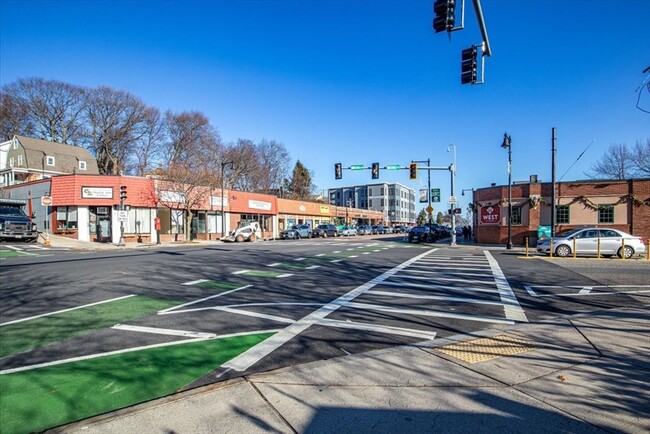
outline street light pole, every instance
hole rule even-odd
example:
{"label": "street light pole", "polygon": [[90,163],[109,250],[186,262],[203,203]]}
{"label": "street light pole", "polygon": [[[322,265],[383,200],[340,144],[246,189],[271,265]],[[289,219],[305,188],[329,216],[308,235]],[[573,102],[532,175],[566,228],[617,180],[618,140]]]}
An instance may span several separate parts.
{"label": "street light pole", "polygon": [[[449,152],[452,146],[454,151],[453,154],[453,164],[450,168],[451,176],[451,196],[454,197],[455,178],[456,172],[456,144],[450,144],[447,149],[447,152]],[[450,245],[453,246],[457,245],[455,226],[455,214],[453,210],[456,204],[449,204],[452,206],[451,221],[451,241]]]}
{"label": "street light pole", "polygon": [[221,165],[221,205],[222,229],[221,234],[222,232],[222,238],[226,236],[225,231],[225,223],[224,204],[225,200],[224,189],[224,171],[226,166],[229,166],[232,170],[235,164],[231,161],[227,162],[222,162]]}
{"label": "street light pole", "polygon": [[501,147],[508,150],[508,238],[507,242],[506,249],[512,249],[512,185],[511,164],[512,160],[511,155],[511,137],[506,133],[504,133],[504,138]]}

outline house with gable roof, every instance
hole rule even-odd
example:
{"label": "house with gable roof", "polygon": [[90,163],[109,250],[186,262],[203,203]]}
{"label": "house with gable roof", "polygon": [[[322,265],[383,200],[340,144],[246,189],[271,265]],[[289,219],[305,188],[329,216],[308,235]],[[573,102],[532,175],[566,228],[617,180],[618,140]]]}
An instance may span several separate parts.
{"label": "house with gable roof", "polygon": [[0,143],[0,187],[4,187],[65,174],[83,174],[94,175],[99,174],[98,166],[96,160],[86,148],[44,140],[15,135],[11,140]]}

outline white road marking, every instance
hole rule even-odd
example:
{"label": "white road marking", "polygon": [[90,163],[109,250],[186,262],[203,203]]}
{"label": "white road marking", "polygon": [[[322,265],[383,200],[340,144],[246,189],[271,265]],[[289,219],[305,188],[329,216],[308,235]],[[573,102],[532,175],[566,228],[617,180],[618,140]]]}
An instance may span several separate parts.
{"label": "white road marking", "polygon": [[[650,288],[650,285],[618,285],[582,286],[571,286],[549,285],[542,285],[528,286],[523,286],[529,295],[537,297],[563,297],[588,296],[626,294],[649,293],[650,290],[636,289],[625,290],[625,288]],[[578,290],[578,292],[564,293],[539,294],[535,292],[533,288],[542,289]],[[608,289],[614,289],[621,288],[624,290],[610,291],[598,291],[599,288]]]}
{"label": "white road marking", "polygon": [[316,257],[320,257],[325,256],[325,253],[322,253],[314,255]]}
{"label": "white road marking", "polygon": [[333,251],[332,254],[336,254],[341,253],[340,249],[339,251]]}
{"label": "white road marking", "polygon": [[218,335],[211,333],[206,333],[190,331],[168,329],[149,327],[131,325],[121,324],[117,324],[112,327],[112,329],[145,333],[165,335],[186,337],[190,338],[211,339],[216,337]]}
{"label": "white road marking", "polygon": [[348,303],[355,298],[363,294],[375,286],[409,265],[432,252],[431,249],[399,265],[366,283],[356,288],[341,296],[311,313],[287,327],[275,335],[242,353],[221,366],[227,368],[231,368],[237,371],[244,371],[257,362],[311,326]]}
{"label": "white road marking", "polygon": [[26,318],[11,321],[3,323],[0,323],[0,326],[3,326],[18,323],[35,319],[67,312],[107,303],[108,303],[136,296],[134,293],[129,295],[115,298],[98,302],[88,304],[71,308],[61,310],[43,314]]}
{"label": "white road marking", "polygon": [[305,270],[311,270],[316,269],[321,267],[318,265],[312,265],[307,267],[306,266]]}
{"label": "white road marking", "polygon": [[[417,276],[414,276],[406,274],[401,274],[396,278],[411,279],[415,280],[436,281],[459,282],[465,283],[482,284],[493,285],[493,282],[488,282],[484,280],[474,280],[458,278],[444,277]],[[483,277],[492,277],[488,275]]]}
{"label": "white road marking", "polygon": [[210,309],[226,312],[240,315],[266,319],[279,322],[292,324],[295,323],[295,319],[287,318],[274,315],[264,314],[256,312],[253,312],[241,309],[235,309],[230,307],[220,306],[215,306]]}
{"label": "white road marking", "polygon": [[579,291],[578,295],[585,295],[590,293],[593,288],[591,287],[585,287]]}
{"label": "white road marking", "polygon": [[359,256],[357,255],[352,255],[348,256],[348,258],[356,258]]}
{"label": "white road marking", "polygon": [[497,293],[496,289],[492,289],[472,287],[459,286],[441,285],[430,285],[414,283],[406,283],[390,282],[386,281],[381,284],[383,286],[387,285],[390,286],[403,287],[407,288],[409,287],[421,289],[434,290],[442,289],[447,290],[464,291],[479,292],[483,292],[495,294]]}
{"label": "white road marking", "polygon": [[284,278],[289,277],[294,275],[290,273],[284,273],[286,274],[281,274],[276,276],[276,278]]}
{"label": "white road marking", "polygon": [[298,258],[294,259],[296,261],[303,261],[307,258],[303,257]]}
{"label": "white road marking", "polygon": [[408,315],[436,317],[451,318],[474,321],[495,323],[500,324],[515,324],[514,321],[501,318],[493,317],[462,314],[431,310],[427,309],[415,309],[401,308],[365,303],[351,302],[346,305],[346,307],[359,309],[372,310],[393,313],[399,313]]}
{"label": "white road marking", "polygon": [[434,275],[438,274],[449,275],[455,275],[475,277],[492,277],[482,273],[469,273],[461,271],[445,271],[441,270],[437,271],[429,271],[409,269],[408,270],[404,270],[404,274],[412,273],[419,274],[423,274]]}
{"label": "white road marking", "polygon": [[241,287],[230,290],[223,292],[207,297],[197,300],[179,305],[179,306],[172,307],[162,310],[158,312],[159,315],[163,314],[172,313],[181,313],[179,312],[173,312],[173,311],[184,307],[203,302],[210,299],[223,296],[231,293],[237,291],[251,287],[253,285],[246,285]]}
{"label": "white road marking", "polygon": [[[197,338],[179,341],[156,344],[125,349],[76,357],[33,365],[26,366],[4,370],[0,371],[0,375],[4,375],[19,372],[27,371],[47,367],[60,365],[73,362],[88,360],[115,355],[157,348],[186,344],[208,340],[208,339]],[[278,329],[271,329],[269,330],[260,330],[215,336],[213,339],[223,339],[233,337],[243,336],[268,333],[275,333],[279,331]]]}
{"label": "white road marking", "polygon": [[501,306],[503,303],[496,301],[492,301],[480,299],[475,299],[463,297],[442,296],[428,295],[422,295],[406,293],[372,290],[367,293],[370,295],[377,295],[393,297],[408,298],[428,300],[451,301],[455,302],[480,304]]}
{"label": "white road marking", "polygon": [[237,275],[239,274],[242,274],[250,272],[252,270],[241,270],[231,273]]}
{"label": "white road marking", "polygon": [[275,267],[281,265],[281,263],[271,263],[273,264],[269,264],[266,266],[271,267]]}
{"label": "white road marking", "polygon": [[338,263],[342,261],[342,259],[338,259],[330,261],[332,263]]}
{"label": "white road marking", "polygon": [[485,250],[484,253],[492,269],[492,273],[502,302],[503,302],[505,315],[508,319],[524,322],[529,322],[524,311],[521,307],[514,293],[497,262],[489,251]]}
{"label": "white road marking", "polygon": [[199,279],[197,280],[191,281],[189,282],[181,283],[181,285],[185,285],[189,286],[198,284],[210,281],[207,279]]}
{"label": "white road marking", "polygon": [[360,330],[405,336],[428,339],[432,340],[436,337],[436,332],[430,332],[404,328],[380,325],[365,324],[354,322],[336,320],[324,319],[316,323],[317,325]]}

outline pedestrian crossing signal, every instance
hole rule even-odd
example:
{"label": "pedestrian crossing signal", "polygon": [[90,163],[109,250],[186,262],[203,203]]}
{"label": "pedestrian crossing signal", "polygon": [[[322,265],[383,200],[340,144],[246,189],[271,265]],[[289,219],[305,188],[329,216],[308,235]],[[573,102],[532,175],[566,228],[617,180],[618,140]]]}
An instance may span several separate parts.
{"label": "pedestrian crossing signal", "polygon": [[417,163],[413,162],[409,164],[409,179],[412,180],[417,180]]}

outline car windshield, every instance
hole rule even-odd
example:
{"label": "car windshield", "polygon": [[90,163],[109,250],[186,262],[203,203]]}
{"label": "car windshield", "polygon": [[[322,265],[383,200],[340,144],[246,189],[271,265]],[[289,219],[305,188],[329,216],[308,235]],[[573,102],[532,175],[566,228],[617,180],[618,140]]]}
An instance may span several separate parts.
{"label": "car windshield", "polygon": [[25,215],[22,210],[18,208],[7,207],[5,208],[0,208],[0,215],[7,216],[25,216]]}
{"label": "car windshield", "polygon": [[561,237],[565,238],[573,235],[578,232],[582,230],[583,229],[573,229],[569,230],[563,231],[557,234],[556,233],[556,237]]}

